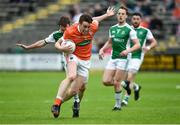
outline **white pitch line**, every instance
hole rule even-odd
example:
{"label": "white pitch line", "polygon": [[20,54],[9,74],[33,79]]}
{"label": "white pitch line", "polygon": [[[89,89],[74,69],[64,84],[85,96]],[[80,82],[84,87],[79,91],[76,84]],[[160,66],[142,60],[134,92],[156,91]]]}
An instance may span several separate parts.
{"label": "white pitch line", "polygon": [[176,89],[180,89],[180,85],[176,85]]}

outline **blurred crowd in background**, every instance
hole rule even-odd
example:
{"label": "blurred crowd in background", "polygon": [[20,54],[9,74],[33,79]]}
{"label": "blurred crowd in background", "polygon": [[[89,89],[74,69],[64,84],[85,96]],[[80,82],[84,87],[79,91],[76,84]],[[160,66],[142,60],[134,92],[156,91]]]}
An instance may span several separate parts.
{"label": "blurred crowd in background", "polygon": [[[67,13],[66,14],[71,18],[72,22],[77,22],[82,13],[87,13],[93,16],[98,16],[104,14],[106,10],[109,6],[113,6],[117,8],[121,5],[125,5],[129,10],[130,14],[134,12],[141,12],[143,16],[143,20],[141,25],[150,29],[157,40],[163,41],[167,41],[172,44],[169,45],[169,47],[179,47],[180,43],[180,0],[105,0],[101,1],[91,0],[81,0],[88,3],[85,7],[81,5],[81,1],[79,4],[69,5],[67,9]],[[17,11],[17,16],[21,16],[27,11],[31,13],[35,12],[37,10],[37,6],[43,7],[48,5],[50,3],[58,1],[56,0],[5,0],[3,1],[7,1],[13,5],[13,2],[16,6],[20,5]],[[99,44],[93,47],[93,52],[97,52],[99,47],[105,42],[104,39],[94,39],[97,40]],[[0,12],[0,17],[1,21],[0,25],[2,25],[7,21],[11,21],[9,17],[6,20],[5,17],[9,15],[3,15],[3,11]],[[114,17],[114,21],[116,22],[116,20]],[[113,24],[108,25],[111,26],[115,24]],[[130,23],[130,21],[127,22]]]}
{"label": "blurred crowd in background", "polygon": [[70,6],[69,13],[71,18],[73,22],[78,21],[79,18],[82,13],[87,13],[93,16],[98,16],[104,14],[108,6],[117,6],[124,5],[129,8],[129,13],[138,12],[142,13],[143,17],[143,21],[141,25],[150,29],[151,29],[154,34],[156,38],[160,39],[164,39],[165,37],[164,33],[165,27],[164,23],[165,21],[169,21],[172,23],[170,24],[176,25],[171,29],[171,33],[172,35],[176,34],[177,37],[180,36],[180,22],[179,24],[180,18],[180,0],[162,0],[164,4],[160,4],[154,8],[152,6],[153,2],[156,2],[156,0],[151,1],[151,0],[106,0],[107,1],[103,3],[105,4],[96,3],[96,4],[89,5],[89,7],[83,10],[81,8],[79,5],[74,5]]}

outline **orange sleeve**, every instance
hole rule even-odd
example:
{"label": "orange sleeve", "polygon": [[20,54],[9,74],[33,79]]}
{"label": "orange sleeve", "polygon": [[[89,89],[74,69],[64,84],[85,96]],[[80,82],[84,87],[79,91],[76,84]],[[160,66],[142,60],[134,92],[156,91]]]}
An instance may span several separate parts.
{"label": "orange sleeve", "polygon": [[66,39],[71,39],[71,35],[72,37],[70,30],[69,29],[65,30],[65,31],[63,35],[63,39],[65,40]]}
{"label": "orange sleeve", "polygon": [[99,22],[95,20],[94,19],[91,25],[91,29],[94,33],[97,32],[99,26]]}

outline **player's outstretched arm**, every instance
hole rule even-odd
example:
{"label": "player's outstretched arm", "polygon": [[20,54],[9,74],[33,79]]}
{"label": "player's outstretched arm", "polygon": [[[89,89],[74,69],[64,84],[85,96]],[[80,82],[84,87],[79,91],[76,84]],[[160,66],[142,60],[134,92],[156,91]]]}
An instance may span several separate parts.
{"label": "player's outstretched arm", "polygon": [[112,42],[110,37],[108,40],[104,45],[99,51],[99,59],[101,59],[102,60],[104,56],[104,51],[109,48],[112,47]]}
{"label": "player's outstretched arm", "polygon": [[109,7],[106,12],[106,13],[102,15],[97,17],[93,17],[93,20],[97,20],[98,22],[102,22],[101,21],[114,15],[115,15],[115,11],[116,11],[114,7]]}
{"label": "player's outstretched arm", "polygon": [[31,49],[40,48],[46,45],[46,42],[44,40],[40,40],[30,45],[21,44],[19,41],[16,45],[17,46],[18,46],[22,48],[27,50]]}

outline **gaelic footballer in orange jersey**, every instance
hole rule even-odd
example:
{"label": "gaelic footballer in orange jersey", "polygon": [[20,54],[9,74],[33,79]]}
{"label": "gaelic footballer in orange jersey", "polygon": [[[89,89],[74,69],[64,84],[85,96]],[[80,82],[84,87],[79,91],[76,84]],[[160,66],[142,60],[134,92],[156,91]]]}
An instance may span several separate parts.
{"label": "gaelic footballer in orange jersey", "polygon": [[94,36],[98,29],[99,24],[98,21],[94,20],[93,21],[90,25],[89,30],[87,33],[84,33],[80,32],[79,25],[79,23],[75,23],[75,24],[67,28],[66,31],[65,31],[63,36],[64,40],[69,39],[70,39],[74,41],[76,45],[76,48],[73,54],[77,56],[79,59],[84,60],[89,60],[91,56],[92,42],[91,42]]}
{"label": "gaelic footballer in orange jersey", "polygon": [[68,28],[66,30],[63,36],[63,38],[59,39],[55,46],[58,50],[65,53],[72,49],[72,47],[70,46],[61,46],[61,44],[64,40],[68,40],[68,39],[72,40],[76,44],[76,48],[73,54],[68,54],[70,55],[66,56],[65,55],[66,59],[65,63],[68,63],[65,65],[66,73],[66,77],[60,84],[56,98],[51,110],[55,118],[59,116],[62,103],[68,100],[72,97],[74,96],[73,112],[73,116],[71,117],[79,117],[80,103],[83,96],[84,91],[85,91],[88,80],[89,75],[90,61],[92,45],[92,40],[98,28],[99,22],[105,19],[114,15],[115,13],[115,9],[113,8],[108,8],[106,13],[100,16],[92,18],[90,15],[84,14],[80,16],[79,22],[74,24]]}

